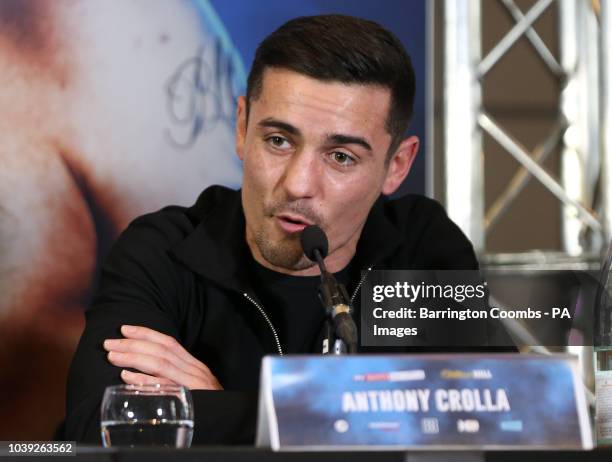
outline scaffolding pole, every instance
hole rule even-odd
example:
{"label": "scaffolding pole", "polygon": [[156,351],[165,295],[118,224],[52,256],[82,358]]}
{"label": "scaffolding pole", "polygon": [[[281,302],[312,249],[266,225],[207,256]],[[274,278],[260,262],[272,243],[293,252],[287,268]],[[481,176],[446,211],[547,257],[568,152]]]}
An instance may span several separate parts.
{"label": "scaffolding pole", "polygon": [[482,134],[478,124],[478,115],[481,104],[481,91],[477,68],[481,58],[480,0],[445,0],[445,23],[444,128],[445,200],[447,212],[470,239],[476,251],[481,253],[485,248],[483,221],[484,217],[484,170],[482,148]]}
{"label": "scaffolding pole", "polygon": [[609,50],[612,48],[612,20],[609,0],[601,2],[600,19],[600,50],[601,64],[600,68],[601,74],[601,92],[600,96],[601,106],[601,143],[602,165],[601,187],[602,207],[602,218],[605,235],[609,240],[612,235],[612,118],[611,109],[612,105],[612,90],[610,83],[612,76],[612,61]]}
{"label": "scaffolding pole", "polygon": [[[593,204],[599,166],[598,58],[597,53],[597,22],[589,0],[558,0],[560,61],[565,75],[565,80],[560,96],[560,112],[568,123],[563,138],[561,157],[561,181],[566,193],[572,200],[589,206]],[[561,229],[563,250],[568,254],[576,256],[592,250],[589,244],[584,237],[584,227],[574,207],[562,204]]]}

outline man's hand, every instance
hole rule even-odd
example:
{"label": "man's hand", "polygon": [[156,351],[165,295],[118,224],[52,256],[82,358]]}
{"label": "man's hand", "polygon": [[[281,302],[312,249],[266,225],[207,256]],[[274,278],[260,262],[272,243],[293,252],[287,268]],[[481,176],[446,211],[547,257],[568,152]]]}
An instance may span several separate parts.
{"label": "man's hand", "polygon": [[131,372],[124,369],[121,373],[122,380],[128,384],[176,384],[185,386],[190,389],[213,390],[221,390],[222,386],[206,365],[195,358],[190,354],[172,337],[145,327],[123,325],[120,332],[127,338],[121,339],[106,339],[103,346],[108,352],[108,359],[115,366],[135,369],[141,372]]}

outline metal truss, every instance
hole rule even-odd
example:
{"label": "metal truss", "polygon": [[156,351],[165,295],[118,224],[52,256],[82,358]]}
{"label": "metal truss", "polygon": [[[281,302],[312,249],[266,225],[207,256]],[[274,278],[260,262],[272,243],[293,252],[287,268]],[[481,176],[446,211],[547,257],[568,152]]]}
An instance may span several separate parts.
{"label": "metal truss", "polygon": [[[499,0],[514,21],[514,25],[486,56],[482,57],[481,22],[481,0],[445,0],[444,38],[444,128],[445,202],[449,214],[471,240],[487,266],[501,268],[544,269],[597,268],[599,255],[612,236],[612,96],[610,81],[612,77],[612,59],[607,51],[612,47],[611,0],[537,0],[525,13],[511,0]],[[484,110],[483,79],[520,37],[526,37],[531,47],[561,84],[556,122],[547,136],[531,153]],[[561,211],[562,252],[534,252],[523,254],[487,255],[486,236],[509,208],[531,178],[535,178],[559,200]],[[520,168],[488,210],[484,211],[484,170],[483,136],[485,132],[520,164]],[[558,61],[532,26],[536,20],[549,8],[557,7],[559,30],[559,57]],[[578,355],[585,386],[593,388],[593,347],[567,347],[568,351]],[[561,171],[558,178],[547,171],[542,164],[559,147]],[[462,149],[458,156],[457,145]]]}
{"label": "metal truss", "polygon": [[[608,82],[612,72],[612,64],[607,53],[612,40],[609,23],[609,0],[603,0],[600,5],[589,0],[538,0],[525,13],[511,0],[499,0],[515,23],[502,39],[483,58],[481,40],[481,0],[445,0],[444,38],[444,135],[445,203],[449,214],[471,240],[479,253],[486,254],[486,235],[509,208],[531,178],[535,178],[559,200],[562,208],[562,249],[567,256],[580,256],[599,251],[610,238],[612,229],[612,188],[609,171],[612,166],[612,120],[609,112],[611,94]],[[563,83],[559,98],[557,121],[547,137],[531,153],[484,110],[483,78],[523,35],[551,73]],[[507,151],[521,166],[500,196],[496,198],[488,210],[484,211],[484,170],[483,136],[485,132]],[[558,10],[560,56],[557,60],[533,27],[534,22],[548,9],[554,7]],[[561,153],[561,171],[558,179],[541,165],[560,146]],[[598,198],[601,204],[596,213],[594,205]],[[457,151],[457,146],[461,146],[461,156]]]}

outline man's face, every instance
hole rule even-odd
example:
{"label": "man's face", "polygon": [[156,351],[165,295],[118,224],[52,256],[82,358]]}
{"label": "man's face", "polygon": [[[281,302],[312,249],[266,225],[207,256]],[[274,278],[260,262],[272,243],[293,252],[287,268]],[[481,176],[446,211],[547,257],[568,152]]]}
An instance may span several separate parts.
{"label": "man's face", "polygon": [[395,178],[391,180],[385,159],[392,138],[385,128],[390,101],[390,90],[374,85],[349,85],[336,82],[324,82],[284,69],[268,68],[264,74],[262,91],[257,99],[251,101],[247,124],[244,97],[238,104],[237,151],[244,164],[242,198],[246,222],[246,239],[255,259],[266,267],[282,272],[306,275],[318,273],[318,269],[303,254],[299,240],[300,232],[309,224],[316,224],[324,230],[329,239],[329,252],[326,263],[330,271],[338,271],[350,261],[369,211],[381,192],[388,194],[399,185]]}

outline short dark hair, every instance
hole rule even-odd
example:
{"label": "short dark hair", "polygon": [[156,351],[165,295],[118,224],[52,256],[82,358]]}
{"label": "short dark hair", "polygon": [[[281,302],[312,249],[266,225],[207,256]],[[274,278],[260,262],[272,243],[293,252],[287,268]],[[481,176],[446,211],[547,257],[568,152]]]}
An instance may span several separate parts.
{"label": "short dark hair", "polygon": [[412,114],[415,91],[415,77],[410,58],[398,38],[375,22],[344,15],[322,15],[296,18],[287,22],[267,37],[258,47],[247,81],[247,115],[250,102],[258,98],[261,92],[264,72],[267,67],[287,69],[319,80],[361,84],[374,84],[389,88],[391,95],[390,109],[386,122],[386,129],[392,138],[387,158],[397,149],[409,124]]}

